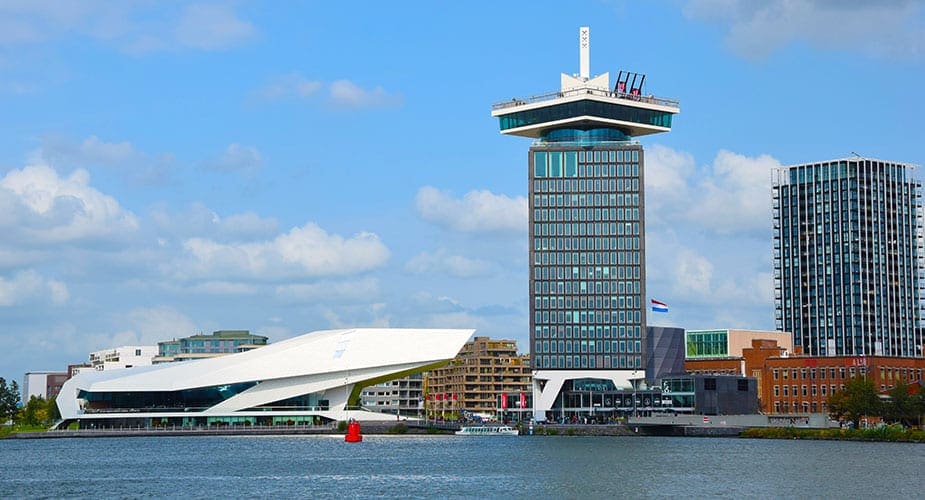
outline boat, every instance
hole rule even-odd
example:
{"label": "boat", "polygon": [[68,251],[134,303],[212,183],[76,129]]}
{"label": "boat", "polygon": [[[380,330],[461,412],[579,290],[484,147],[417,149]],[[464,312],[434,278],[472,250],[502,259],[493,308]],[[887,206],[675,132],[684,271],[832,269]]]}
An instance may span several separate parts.
{"label": "boat", "polygon": [[469,427],[465,427],[455,432],[456,435],[467,436],[517,436],[519,433],[518,429],[507,426],[471,426]]}

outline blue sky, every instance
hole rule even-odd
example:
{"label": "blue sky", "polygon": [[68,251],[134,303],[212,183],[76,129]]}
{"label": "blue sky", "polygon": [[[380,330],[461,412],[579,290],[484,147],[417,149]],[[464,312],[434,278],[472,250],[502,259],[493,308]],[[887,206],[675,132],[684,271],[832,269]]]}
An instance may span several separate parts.
{"label": "blue sky", "polygon": [[526,153],[530,140],[501,136],[489,110],[494,102],[558,89],[559,72],[578,72],[577,28],[591,26],[591,73],[626,69],[647,74],[647,92],[681,100],[672,133],[646,138],[648,294],[671,305],[671,313],[651,317],[654,323],[696,328],[725,327],[773,328],[770,270],[770,171],[774,166],[859,155],[925,164],[925,135],[917,123],[925,110],[925,9],[914,0],[881,2],[702,0],[651,2],[606,1],[562,2],[374,2],[342,5],[335,2],[65,2],[16,0],[0,5],[0,340],[0,375],[16,379],[29,370],[62,369],[96,349],[161,340],[220,329],[248,329],[276,340],[318,329],[369,325],[478,328],[478,334],[515,339],[528,351]]}

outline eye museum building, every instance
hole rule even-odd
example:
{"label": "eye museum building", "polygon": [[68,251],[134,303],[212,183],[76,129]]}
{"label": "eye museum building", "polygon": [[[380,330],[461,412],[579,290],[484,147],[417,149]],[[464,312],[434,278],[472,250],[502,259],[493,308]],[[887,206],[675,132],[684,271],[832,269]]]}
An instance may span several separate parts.
{"label": "eye museum building", "polygon": [[317,424],[350,418],[361,420],[393,420],[394,416],[359,409],[360,393],[363,387],[441,366],[454,357],[475,330],[457,329],[405,329],[369,328],[320,331],[300,336],[252,350],[222,357],[109,371],[86,371],[68,380],[63,386],[57,400],[62,420],[57,427],[64,428],[76,421],[82,428],[131,426],[148,427],[162,425],[178,426]]}

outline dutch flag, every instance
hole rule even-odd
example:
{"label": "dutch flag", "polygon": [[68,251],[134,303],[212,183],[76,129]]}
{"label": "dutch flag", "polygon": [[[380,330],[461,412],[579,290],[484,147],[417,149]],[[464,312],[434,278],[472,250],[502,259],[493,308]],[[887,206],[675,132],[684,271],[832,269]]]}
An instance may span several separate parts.
{"label": "dutch flag", "polygon": [[655,312],[668,313],[668,305],[660,301],[651,298],[651,303],[652,311]]}

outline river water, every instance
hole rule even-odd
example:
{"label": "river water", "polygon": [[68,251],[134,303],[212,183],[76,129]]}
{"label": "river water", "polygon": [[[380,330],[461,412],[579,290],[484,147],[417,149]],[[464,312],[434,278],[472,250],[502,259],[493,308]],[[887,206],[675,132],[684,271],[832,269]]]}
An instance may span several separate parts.
{"label": "river water", "polygon": [[236,497],[327,498],[381,497],[390,498],[478,497],[483,498],[705,498],[921,498],[925,493],[925,444],[653,437],[520,437],[370,436],[358,444],[346,444],[341,436],[181,437],[23,440],[0,440],[0,498],[53,498]]}

